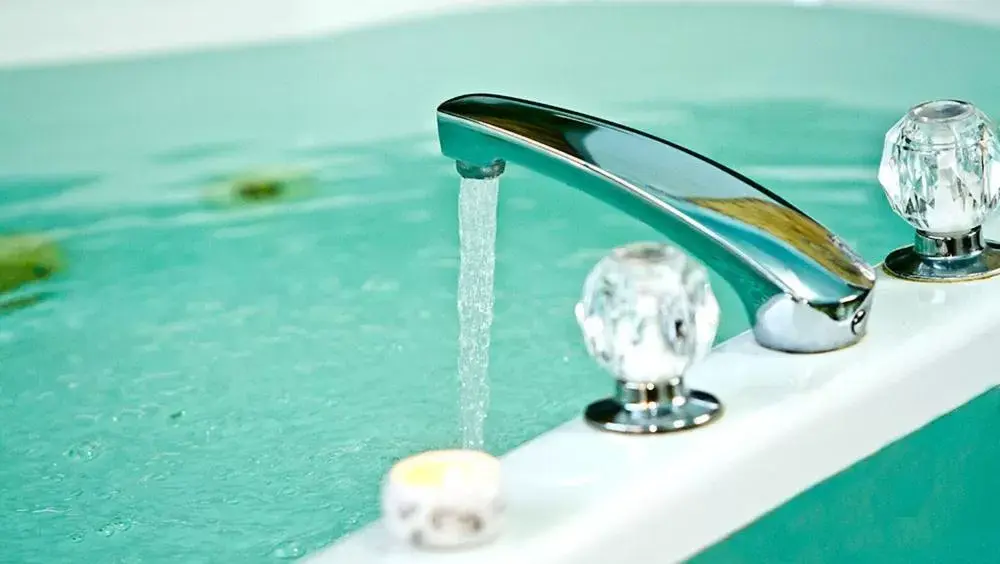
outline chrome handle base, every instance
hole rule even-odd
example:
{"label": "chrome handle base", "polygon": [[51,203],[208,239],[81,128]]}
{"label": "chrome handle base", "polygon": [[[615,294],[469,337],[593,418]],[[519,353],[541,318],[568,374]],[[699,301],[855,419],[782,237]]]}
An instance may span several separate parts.
{"label": "chrome handle base", "polygon": [[586,422],[593,427],[605,431],[634,435],[666,433],[691,429],[705,425],[721,417],[723,410],[721,402],[712,394],[697,390],[688,390],[681,378],[666,382],[628,382],[617,379],[614,397],[594,402],[587,407],[584,416]]}
{"label": "chrome handle base", "polygon": [[884,270],[892,276],[902,279],[921,282],[958,282],[989,278],[1000,273],[1000,250],[996,243],[985,241],[981,232],[981,228],[977,226],[968,232],[954,235],[935,235],[916,231],[914,244],[894,250],[887,255],[883,265]]}

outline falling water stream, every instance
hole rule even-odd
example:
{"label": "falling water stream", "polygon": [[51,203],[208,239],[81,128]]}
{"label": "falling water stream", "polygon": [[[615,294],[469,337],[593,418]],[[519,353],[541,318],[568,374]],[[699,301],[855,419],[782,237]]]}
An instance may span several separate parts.
{"label": "falling water stream", "polygon": [[499,178],[487,179],[463,179],[460,186],[459,206],[460,269],[458,285],[459,341],[458,372],[460,396],[460,423],[463,448],[482,450],[484,445],[484,425],[489,399],[488,369],[489,365],[490,331],[493,318],[495,251]]}

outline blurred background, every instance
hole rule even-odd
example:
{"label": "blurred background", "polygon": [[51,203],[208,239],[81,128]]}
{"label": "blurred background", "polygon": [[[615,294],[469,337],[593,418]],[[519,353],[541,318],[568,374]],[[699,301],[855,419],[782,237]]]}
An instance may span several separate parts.
{"label": "blurred background", "polygon": [[[85,5],[67,0],[4,0],[0,5],[0,64],[21,64],[49,60],[88,58],[112,54],[169,50],[204,46],[265,41],[271,39],[327,33],[443,11],[468,11],[503,5],[530,6],[568,4],[573,0],[373,0],[365,2],[334,0],[182,0],[168,1],[124,0],[90,0]],[[998,18],[990,0],[693,0],[685,2],[666,0],[590,0],[585,4],[613,4],[675,3],[713,5],[720,9],[737,4],[761,4],[815,6],[832,5],[903,9],[911,13],[927,13],[983,21],[994,21]]]}

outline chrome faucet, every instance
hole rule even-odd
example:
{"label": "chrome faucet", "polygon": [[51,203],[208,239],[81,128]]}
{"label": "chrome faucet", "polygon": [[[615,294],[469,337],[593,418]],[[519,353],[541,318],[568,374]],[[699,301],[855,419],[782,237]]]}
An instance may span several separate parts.
{"label": "chrome faucet", "polygon": [[834,350],[854,344],[864,336],[875,278],[874,269],[838,237],[797,208],[746,177],[688,149],[631,128],[564,109],[504,96],[473,93],[443,102],[436,111],[442,153],[457,161],[458,172],[465,178],[488,178],[502,175],[507,161],[520,164],[585,192],[655,228],[722,276],[735,289],[750,317],[755,338],[762,346],[780,351],[809,353]]}

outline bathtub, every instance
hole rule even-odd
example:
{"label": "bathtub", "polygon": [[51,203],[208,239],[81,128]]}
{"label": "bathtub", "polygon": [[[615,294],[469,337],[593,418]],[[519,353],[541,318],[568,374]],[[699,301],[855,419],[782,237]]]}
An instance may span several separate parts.
{"label": "bathtub", "polygon": [[[502,457],[510,511],[505,533],[493,543],[467,551],[419,552],[393,541],[375,518],[378,482],[394,459],[454,441],[453,386],[447,383],[454,338],[454,285],[454,196],[449,163],[437,155],[432,112],[439,101],[466,91],[493,90],[572,107],[639,127],[694,147],[762,182],[824,222],[873,262],[910,239],[909,229],[890,213],[874,179],[882,134],[910,104],[932,97],[967,97],[1000,116],[992,54],[1000,44],[1000,10],[986,2],[651,2],[378,1],[339,6],[328,2],[172,2],[154,6],[123,0],[101,0],[69,15],[58,3],[15,0],[0,5],[0,107],[15,109],[0,117],[0,185],[17,189],[0,208],[7,227],[48,234],[65,247],[73,269],[49,284],[56,300],[11,315],[0,329],[6,372],[22,378],[0,385],[4,452],[0,559],[23,562],[108,558],[123,562],[292,559],[321,563],[558,562],[967,561],[1000,549],[999,521],[988,508],[1000,500],[997,422],[1000,376],[989,368],[994,333],[1000,326],[1000,279],[960,284],[914,284],[880,275],[867,338],[854,348],[817,355],[787,355],[756,346],[730,288],[713,278],[724,312],[719,346],[690,376],[691,384],[723,398],[727,415],[706,428],[672,437],[623,437],[594,432],[578,416],[585,404],[607,392],[611,382],[586,357],[570,313],[585,272],[610,246],[656,235],[594,202],[567,199],[568,190],[523,170],[504,179],[498,247],[497,303],[488,448]],[[205,211],[195,186],[261,162],[289,162],[318,170],[322,195],[274,210]],[[392,405],[380,406],[367,379],[389,382],[406,392]],[[363,406],[377,423],[339,423],[351,405]],[[383,221],[402,226],[373,239],[368,227]],[[700,33],[717,21],[723,41]],[[578,222],[602,226],[595,234],[579,233]],[[299,265],[295,282],[275,274]],[[502,40],[518,32],[526,39],[510,46]],[[917,74],[922,67],[938,73],[933,82]],[[22,199],[24,187],[48,192]],[[337,498],[357,490],[352,506]],[[999,223],[985,231],[1000,239]]]}

